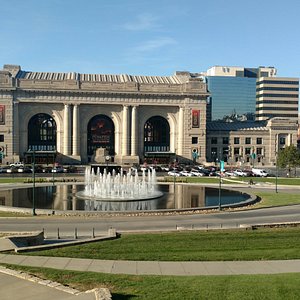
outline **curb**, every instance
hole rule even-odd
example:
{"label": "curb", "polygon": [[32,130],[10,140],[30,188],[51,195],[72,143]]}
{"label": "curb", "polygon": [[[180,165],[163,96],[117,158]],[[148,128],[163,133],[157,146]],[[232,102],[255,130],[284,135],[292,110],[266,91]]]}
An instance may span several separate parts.
{"label": "curb", "polygon": [[83,292],[80,291],[76,289],[65,286],[57,282],[55,282],[48,280],[44,280],[33,275],[31,275],[27,273],[6,268],[7,267],[0,266],[0,272],[9,275],[14,276],[21,279],[30,281],[39,284],[60,290],[60,291],[74,295],[80,295],[90,293],[94,293],[95,297],[95,300],[111,300],[112,298],[110,291],[106,288],[97,288]]}

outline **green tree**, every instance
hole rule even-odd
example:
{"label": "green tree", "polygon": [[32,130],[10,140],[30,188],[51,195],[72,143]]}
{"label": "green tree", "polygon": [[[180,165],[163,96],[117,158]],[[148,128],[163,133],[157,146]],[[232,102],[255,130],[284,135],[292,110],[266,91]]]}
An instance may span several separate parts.
{"label": "green tree", "polygon": [[277,165],[282,168],[286,168],[288,172],[289,176],[290,176],[292,167],[293,168],[295,168],[300,165],[300,153],[294,145],[290,145],[279,151],[277,159]]}

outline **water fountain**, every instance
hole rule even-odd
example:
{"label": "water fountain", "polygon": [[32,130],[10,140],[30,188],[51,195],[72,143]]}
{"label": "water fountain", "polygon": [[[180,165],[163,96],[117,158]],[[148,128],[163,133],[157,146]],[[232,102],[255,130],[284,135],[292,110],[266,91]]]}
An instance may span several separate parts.
{"label": "water fountain", "polygon": [[114,170],[108,174],[105,168],[103,174],[97,169],[96,173],[88,168],[85,169],[85,189],[82,191],[77,193],[77,197],[82,199],[91,200],[116,201],[125,201],[144,200],[158,198],[164,194],[157,189],[156,176],[155,169],[146,171],[144,169],[141,178],[136,169],[131,172],[131,170],[125,175],[123,175],[123,169],[118,173]]}

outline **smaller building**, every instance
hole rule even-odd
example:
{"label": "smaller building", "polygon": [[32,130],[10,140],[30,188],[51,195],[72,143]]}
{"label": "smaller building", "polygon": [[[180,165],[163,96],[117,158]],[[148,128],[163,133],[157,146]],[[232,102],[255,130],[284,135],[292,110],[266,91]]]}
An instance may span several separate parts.
{"label": "smaller building", "polygon": [[211,122],[207,124],[207,162],[216,162],[220,160],[224,160],[229,165],[241,167],[260,166],[270,166],[275,164],[278,151],[283,148],[292,144],[296,145],[297,141],[297,135],[298,125],[296,120],[291,120],[287,118],[273,118],[267,121],[237,122],[227,123],[229,122]]}

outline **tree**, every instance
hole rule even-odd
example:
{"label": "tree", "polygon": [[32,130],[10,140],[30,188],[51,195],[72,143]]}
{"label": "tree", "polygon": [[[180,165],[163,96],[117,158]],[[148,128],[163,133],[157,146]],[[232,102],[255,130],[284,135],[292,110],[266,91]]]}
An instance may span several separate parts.
{"label": "tree", "polygon": [[290,145],[279,151],[277,159],[277,165],[282,168],[286,168],[288,172],[289,176],[292,168],[295,168],[300,165],[300,153],[294,145]]}

